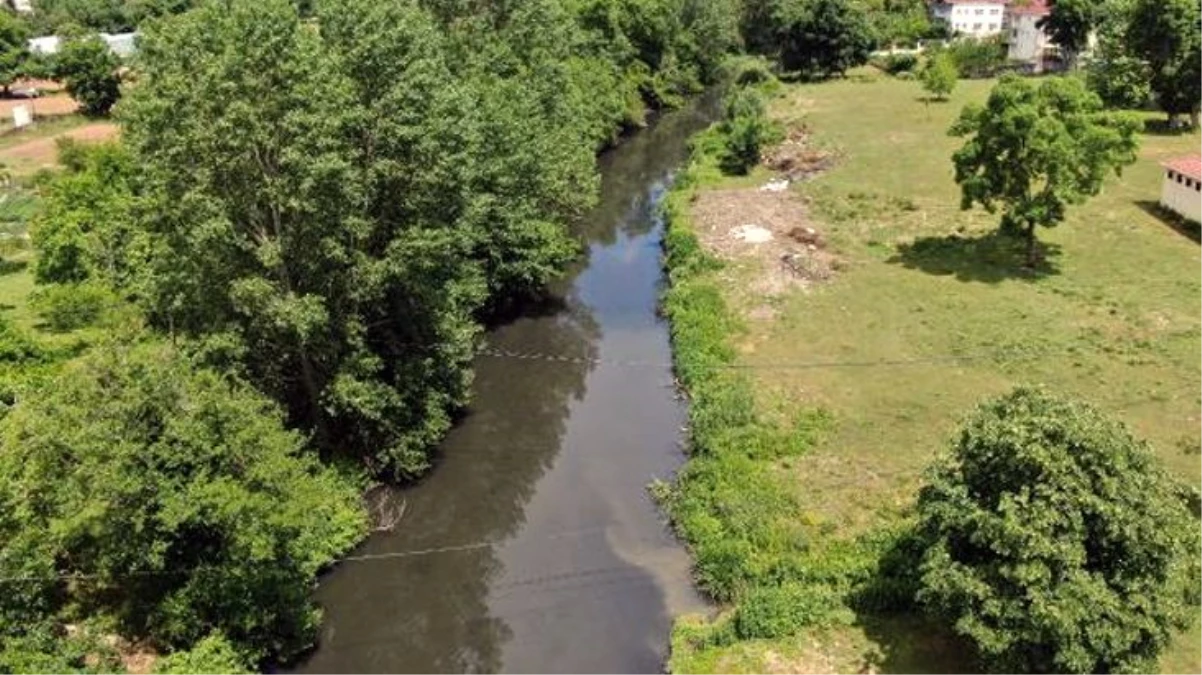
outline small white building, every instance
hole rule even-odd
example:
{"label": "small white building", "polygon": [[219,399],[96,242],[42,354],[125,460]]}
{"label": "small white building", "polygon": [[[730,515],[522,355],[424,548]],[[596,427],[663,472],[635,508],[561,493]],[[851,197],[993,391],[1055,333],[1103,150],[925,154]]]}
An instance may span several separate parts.
{"label": "small white building", "polygon": [[945,23],[953,34],[982,38],[1002,33],[1005,17],[1006,0],[936,0],[931,6],[932,17]]}
{"label": "small white building", "polygon": [[32,0],[8,0],[8,3],[15,12],[22,13],[31,13],[34,9],[32,4]]}
{"label": "small white building", "polygon": [[1202,156],[1195,155],[1177,158],[1163,163],[1165,171],[1160,202],[1162,206],[1194,222],[1202,222]]}

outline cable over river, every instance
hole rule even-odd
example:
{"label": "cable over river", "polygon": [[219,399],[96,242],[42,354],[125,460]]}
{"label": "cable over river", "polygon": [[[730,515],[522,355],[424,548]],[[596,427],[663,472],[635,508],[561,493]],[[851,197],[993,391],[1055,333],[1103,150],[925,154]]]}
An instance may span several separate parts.
{"label": "cable over river", "polygon": [[[690,561],[645,489],[653,479],[669,479],[683,459],[680,446],[685,415],[667,368],[626,368],[606,361],[670,362],[668,331],[656,310],[664,279],[660,262],[663,225],[657,209],[675,168],[685,159],[687,138],[710,122],[712,100],[667,115],[601,157],[602,191],[599,205],[577,227],[588,253],[554,289],[555,300],[489,333],[486,352],[477,359],[473,404],[443,444],[437,465],[423,482],[390,495],[401,515],[393,530],[376,534],[323,579],[316,595],[325,612],[318,647],[299,668],[299,672],[662,672],[672,616],[706,608],[690,582]],[[512,352],[570,356],[567,360],[506,358]]]}

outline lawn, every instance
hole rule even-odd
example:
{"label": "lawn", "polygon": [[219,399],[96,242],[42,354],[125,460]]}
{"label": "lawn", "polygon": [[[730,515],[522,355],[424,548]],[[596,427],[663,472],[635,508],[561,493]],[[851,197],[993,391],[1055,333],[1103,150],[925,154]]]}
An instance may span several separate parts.
{"label": "lawn", "polygon": [[[1127,423],[1183,482],[1199,486],[1200,409],[1199,358],[1202,342],[1197,234],[1182,233],[1154,213],[1164,158],[1198,151],[1199,135],[1142,136],[1139,160],[1057,228],[1039,231],[1047,262],[1036,271],[1023,270],[1017,253],[990,236],[997,218],[979,211],[961,212],[949,157],[960,141],[945,134],[965,102],[983,100],[992,82],[962,81],[948,102],[926,104],[916,82],[866,76],[824,84],[788,86],[771,107],[772,115],[787,124],[808,126],[812,143],[831,149],[839,160],[831,170],[791,188],[808,203],[812,222],[843,262],[834,278],[773,298],[773,320],[748,319],[736,340],[742,364],[849,364],[820,367],[751,369],[757,400],[763,409],[818,407],[828,412],[831,422],[809,453],[772,465],[797,498],[810,529],[829,539],[850,539],[902,517],[914,497],[923,470],[975,403],[1020,384],[1037,384],[1091,402]],[[796,637],[676,654],[673,670],[756,671],[848,671],[869,668],[896,672],[957,671],[970,667],[956,644],[916,619],[859,619],[852,626],[809,632]],[[747,290],[756,286],[736,264],[725,281],[726,297],[736,313],[750,318],[766,301]],[[1162,660],[1165,672],[1202,672],[1198,623]]]}

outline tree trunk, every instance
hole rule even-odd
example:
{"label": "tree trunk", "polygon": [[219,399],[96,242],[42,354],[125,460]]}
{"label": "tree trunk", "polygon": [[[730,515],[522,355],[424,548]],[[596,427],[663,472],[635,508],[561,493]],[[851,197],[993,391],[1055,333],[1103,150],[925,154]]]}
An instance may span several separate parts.
{"label": "tree trunk", "polygon": [[307,349],[303,344],[298,344],[298,357],[300,364],[302,383],[306,395],[310,415],[318,445],[323,451],[329,448],[329,436],[325,418],[320,403],[321,391],[317,384],[314,368]]}
{"label": "tree trunk", "polygon": [[1195,130],[1199,128],[1199,108],[1193,108],[1190,113],[1190,118],[1191,128]]}
{"label": "tree trunk", "polygon": [[1026,244],[1026,263],[1027,267],[1034,269],[1038,263],[1037,248],[1037,243],[1035,233],[1036,224],[1032,222],[1028,224],[1025,232]]}

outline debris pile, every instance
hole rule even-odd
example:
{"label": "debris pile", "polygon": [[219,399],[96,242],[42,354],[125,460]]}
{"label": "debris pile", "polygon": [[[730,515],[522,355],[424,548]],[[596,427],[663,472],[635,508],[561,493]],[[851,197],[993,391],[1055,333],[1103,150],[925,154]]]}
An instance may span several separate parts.
{"label": "debris pile", "polygon": [[809,130],[803,125],[789,130],[785,138],[781,143],[766,151],[763,156],[763,163],[769,168],[783,173],[785,182],[805,180],[831,167],[835,161],[835,156],[830,152],[809,147]]}

